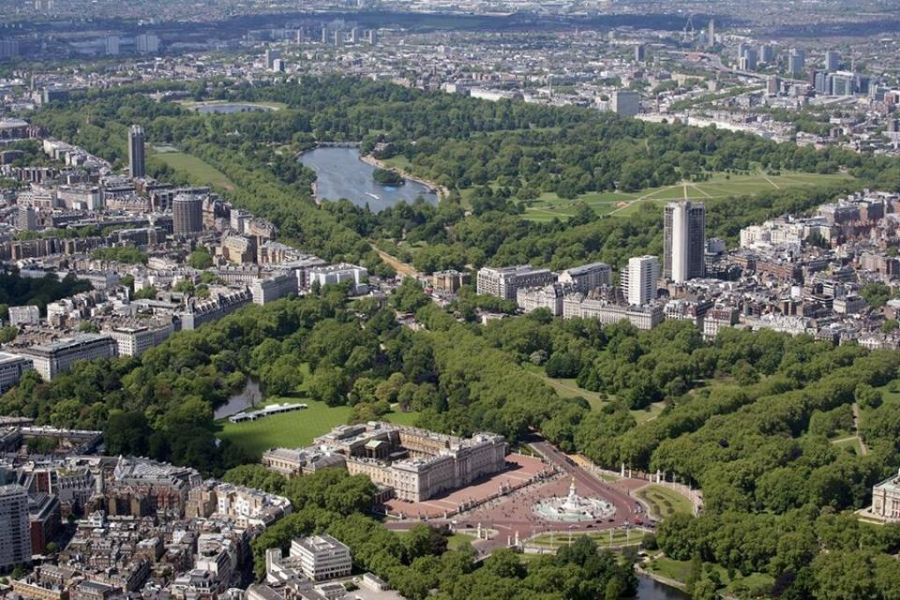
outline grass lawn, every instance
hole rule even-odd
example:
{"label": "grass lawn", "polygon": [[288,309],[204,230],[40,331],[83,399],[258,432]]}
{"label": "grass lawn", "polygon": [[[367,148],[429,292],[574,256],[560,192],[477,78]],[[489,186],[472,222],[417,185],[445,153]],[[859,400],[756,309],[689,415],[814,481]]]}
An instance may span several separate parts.
{"label": "grass lawn", "polygon": [[593,410],[597,410],[607,403],[607,400],[598,393],[589,391],[579,387],[575,379],[550,378],[546,374],[543,368],[530,363],[523,363],[523,368],[527,371],[540,378],[556,391],[557,395],[564,398],[572,398],[580,396],[587,400]]}
{"label": "grass lawn", "polygon": [[234,183],[223,173],[208,163],[190,154],[178,151],[172,151],[153,153],[153,157],[163,162],[174,170],[187,175],[192,182],[198,185],[207,185],[227,191],[233,191],[235,187]]}
{"label": "grass lawn", "polygon": [[475,536],[462,533],[452,533],[448,538],[448,549],[455,550],[467,543],[471,543],[476,539]]}
{"label": "grass lawn", "polygon": [[[225,419],[219,421],[221,429],[217,435],[220,439],[228,440],[244,449],[253,456],[261,456],[263,452],[274,447],[283,447],[294,448],[309,445],[314,438],[327,432],[337,425],[348,423],[352,409],[348,406],[331,407],[322,402],[305,399],[275,397],[267,399],[266,403],[301,402],[308,404],[308,409],[265,417],[252,422],[232,423]],[[385,415],[384,420],[401,424],[411,424],[418,417],[418,413],[392,413]]]}
{"label": "grass lawn", "polygon": [[398,155],[388,159],[384,159],[382,162],[391,167],[401,169],[408,172],[412,165],[411,161],[403,155]]}
{"label": "grass lawn", "polygon": [[657,209],[668,201],[686,199],[699,201],[725,198],[738,195],[751,195],[771,190],[835,183],[852,179],[849,175],[839,174],[824,175],[794,172],[784,172],[780,175],[769,176],[761,172],[749,175],[715,175],[709,181],[693,183],[689,182],[626,193],[622,192],[592,192],[584,194],[574,200],[560,198],[554,193],[544,193],[536,200],[529,203],[525,210],[525,218],[534,221],[549,221],[555,218],[565,220],[574,215],[576,202],[584,202],[600,215],[626,217],[646,208],[648,203]]}
{"label": "grass lawn", "polygon": [[[232,423],[226,419],[221,422],[222,428],[218,435],[219,439],[228,440],[243,448],[253,456],[261,456],[264,451],[274,447],[286,447],[293,448],[309,445],[315,437],[325,433],[335,426],[347,423],[351,413],[350,406],[330,407],[323,402],[301,399],[310,407],[304,410],[265,417],[252,422]],[[298,402],[296,398],[276,398],[267,399],[267,404],[273,402]]]}
{"label": "grass lawn", "polygon": [[[614,529],[610,537],[610,531],[585,533],[576,533],[571,536],[573,542],[582,535],[586,535],[594,541],[601,548],[639,545],[647,533],[639,530],[632,530],[627,532],[623,529]],[[558,548],[569,544],[569,533],[557,533],[555,534],[542,534],[527,542],[528,544],[548,548]]]}
{"label": "grass lawn", "polygon": [[656,484],[652,484],[636,492],[636,496],[648,504],[651,514],[657,517],[664,519],[676,513],[692,514],[693,510],[691,502],[685,497],[671,489],[662,485]]}
{"label": "grass lawn", "polygon": [[[719,565],[711,563],[704,563],[703,568],[705,572],[716,571],[727,592],[743,589],[764,590],[770,588],[775,581],[771,576],[761,573],[752,573],[746,576],[736,574],[733,580],[728,576],[728,570]],[[651,572],[684,584],[690,576],[691,561],[677,561],[664,556],[651,559],[646,569]]]}
{"label": "grass lawn", "polygon": [[663,556],[651,560],[648,566],[648,570],[668,578],[682,583],[686,582],[690,573],[690,561],[677,561]]}

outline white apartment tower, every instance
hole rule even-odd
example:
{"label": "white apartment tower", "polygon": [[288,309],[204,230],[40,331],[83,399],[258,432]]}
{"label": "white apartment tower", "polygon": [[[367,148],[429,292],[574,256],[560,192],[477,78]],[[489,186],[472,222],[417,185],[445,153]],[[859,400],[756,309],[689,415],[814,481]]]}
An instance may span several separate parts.
{"label": "white apartment tower", "polygon": [[633,257],[629,259],[627,269],[621,274],[621,283],[629,304],[638,306],[646,304],[656,298],[656,288],[660,273],[660,265],[657,257],[647,255],[639,257]]}

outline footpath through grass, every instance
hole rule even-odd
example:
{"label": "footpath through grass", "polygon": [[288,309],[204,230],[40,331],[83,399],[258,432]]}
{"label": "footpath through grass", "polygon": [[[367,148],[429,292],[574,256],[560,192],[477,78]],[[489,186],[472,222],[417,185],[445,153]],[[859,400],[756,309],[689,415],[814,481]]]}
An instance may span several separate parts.
{"label": "footpath through grass", "polygon": [[538,199],[528,203],[523,217],[536,222],[549,221],[555,218],[566,220],[575,214],[577,204],[583,202],[600,215],[626,217],[649,208],[661,208],[665,203],[675,200],[690,200],[699,201],[757,194],[761,192],[844,182],[851,180],[851,176],[843,174],[818,174],[794,172],[787,172],[777,175],[769,175],[760,172],[748,175],[736,175],[716,174],[709,181],[680,183],[673,185],[646,189],[635,192],[592,192],[584,194],[575,199],[564,199],[553,193],[544,193]]}

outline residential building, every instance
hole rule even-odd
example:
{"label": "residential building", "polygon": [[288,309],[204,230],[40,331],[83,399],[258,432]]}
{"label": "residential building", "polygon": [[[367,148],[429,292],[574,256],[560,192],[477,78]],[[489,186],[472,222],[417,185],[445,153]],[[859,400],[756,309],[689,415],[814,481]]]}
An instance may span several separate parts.
{"label": "residential building", "polygon": [[635,306],[641,306],[656,298],[657,283],[660,273],[659,261],[656,256],[645,255],[645,256],[630,258],[626,270],[622,272],[620,279],[621,286],[629,304]]}
{"label": "residential building", "polygon": [[599,298],[576,293],[565,297],[563,303],[563,318],[589,318],[599,320],[602,324],[609,325],[618,323],[622,321],[628,321],[637,328],[643,330],[649,330],[659,325],[664,319],[663,307],[656,303],[640,305],[622,305]]}
{"label": "residential building", "polygon": [[562,306],[565,289],[563,285],[558,283],[554,283],[547,286],[536,288],[521,288],[517,290],[517,304],[524,312],[529,313],[540,308],[546,309],[554,316],[562,316]]}
{"label": "residential building", "polygon": [[292,540],[290,552],[291,556],[299,558],[301,570],[306,577],[314,581],[321,581],[350,575],[352,568],[352,560],[349,547],[327,534]]}
{"label": "residential building", "polygon": [[499,268],[484,267],[478,271],[476,285],[477,293],[491,295],[510,300],[515,300],[519,288],[541,287],[556,281],[558,275],[546,269],[535,269],[528,265]]}
{"label": "residential building", "polygon": [[135,48],[139,54],[153,54],[158,52],[160,48],[160,38],[154,34],[140,34],[135,37]]}
{"label": "residential building", "polygon": [[787,67],[787,70],[790,75],[796,78],[802,77],[805,69],[805,51],[797,48],[793,48],[789,51]]}
{"label": "residential building", "polygon": [[231,263],[239,265],[244,264],[252,264],[257,262],[257,246],[256,237],[240,235],[228,235],[223,240],[221,246],[222,256]]}
{"label": "residential building", "polygon": [[264,56],[265,66],[267,70],[273,70],[275,65],[275,61],[281,59],[281,53],[279,50],[271,48],[266,48]]}
{"label": "residential building", "polygon": [[40,323],[40,311],[39,306],[29,305],[17,306],[9,307],[8,311],[9,315],[9,322],[11,326],[32,325],[36,325]]}
{"label": "residential building", "polygon": [[255,304],[264,305],[268,303],[287,296],[297,294],[298,290],[298,281],[295,273],[279,273],[267,279],[257,279],[252,282],[250,289]]}
{"label": "residential building", "polygon": [[684,201],[670,203],[666,206],[664,216],[664,252],[663,277],[676,283],[681,283],[691,279],[703,277],[705,273],[705,263],[706,241],[705,233],[706,217],[705,206],[701,203]]}
{"label": "residential building", "polygon": [[29,526],[32,554],[43,554],[46,550],[47,544],[55,538],[62,525],[59,497],[44,493],[31,494],[28,499],[29,513]]}
{"label": "residential building", "polygon": [[618,90],[611,93],[610,104],[610,109],[618,115],[628,117],[633,117],[640,113],[640,93],[628,90]]}
{"label": "residential building", "polygon": [[105,333],[115,340],[119,356],[131,356],[138,357],[151,348],[160,344],[174,332],[174,324],[170,321],[162,321],[147,325],[136,325],[130,326],[126,325],[116,326],[104,330]]}
{"label": "residential building", "polygon": [[203,200],[201,196],[190,194],[179,194],[172,200],[173,214],[173,231],[176,236],[182,236],[194,234],[203,230],[203,217],[202,212]]}
{"label": "residential building", "polygon": [[209,298],[201,300],[191,299],[186,309],[176,314],[181,322],[181,329],[187,331],[196,329],[202,325],[216,320],[252,302],[252,293],[247,289],[227,289],[226,291],[214,293]]}
{"label": "residential building", "polygon": [[117,343],[113,338],[107,335],[91,334],[79,334],[73,337],[62,339],[51,343],[36,345],[17,350],[19,354],[31,359],[35,370],[47,381],[52,381],[58,374],[68,371],[77,361],[110,358],[117,356]]}
{"label": "residential building", "polygon": [[133,178],[142,178],[146,176],[145,155],[145,142],[144,131],[142,127],[138,125],[132,125],[129,131],[128,145],[129,155],[129,175]]}
{"label": "residential building", "polygon": [[575,291],[586,293],[603,285],[609,285],[612,281],[612,270],[609,264],[600,262],[569,268],[561,272],[558,279],[559,283],[571,286]]}
{"label": "residential building", "polygon": [[431,277],[431,283],[434,289],[454,293],[461,287],[469,282],[469,274],[460,272],[452,269],[450,270],[434,272]]}
{"label": "residential building", "polygon": [[0,486],[0,541],[0,569],[6,569],[30,562],[32,554],[28,504],[28,497],[25,488],[17,485]]}

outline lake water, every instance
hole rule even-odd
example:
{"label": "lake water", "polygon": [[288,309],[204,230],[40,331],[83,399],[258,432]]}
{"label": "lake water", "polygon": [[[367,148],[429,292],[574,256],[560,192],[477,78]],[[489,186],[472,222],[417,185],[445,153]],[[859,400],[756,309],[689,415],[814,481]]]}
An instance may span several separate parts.
{"label": "lake water", "polygon": [[210,104],[199,104],[194,107],[195,111],[202,114],[230,114],[244,112],[266,112],[274,110],[270,107],[252,104],[232,103],[214,103]]}
{"label": "lake water", "polygon": [[417,197],[421,196],[431,203],[437,204],[437,195],[427,187],[417,182],[407,180],[405,184],[397,187],[380,185],[373,180],[374,167],[360,160],[359,151],[355,148],[323,147],[301,154],[300,161],[306,166],[314,170],[317,174],[316,195],[318,200],[333,200],[346,199],[358,206],[368,205],[372,211],[377,212],[403,201],[411,204]]}
{"label": "lake water", "polygon": [[226,404],[222,405],[214,410],[214,420],[222,419],[233,415],[252,407],[262,399],[259,383],[253,379],[248,378],[246,385],[242,391],[230,397]]}
{"label": "lake water", "polygon": [[680,590],[661,584],[650,578],[638,575],[638,585],[636,597],[637,600],[689,600],[690,596]]}

